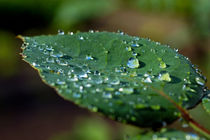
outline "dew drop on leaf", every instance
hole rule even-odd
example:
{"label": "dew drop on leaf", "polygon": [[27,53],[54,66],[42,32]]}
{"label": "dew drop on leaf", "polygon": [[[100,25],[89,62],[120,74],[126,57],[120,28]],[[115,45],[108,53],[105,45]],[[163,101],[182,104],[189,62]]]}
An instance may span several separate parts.
{"label": "dew drop on leaf", "polygon": [[206,85],[205,84],[205,80],[201,79],[203,78],[197,77],[195,79],[196,83],[202,86]]}
{"label": "dew drop on leaf", "polygon": [[128,67],[131,68],[138,68],[140,65],[138,59],[134,58],[131,57],[128,61],[127,64]]}
{"label": "dew drop on leaf", "polygon": [[161,81],[165,81],[170,82],[171,80],[170,74],[168,73],[161,73],[160,75],[159,73],[158,79]]}

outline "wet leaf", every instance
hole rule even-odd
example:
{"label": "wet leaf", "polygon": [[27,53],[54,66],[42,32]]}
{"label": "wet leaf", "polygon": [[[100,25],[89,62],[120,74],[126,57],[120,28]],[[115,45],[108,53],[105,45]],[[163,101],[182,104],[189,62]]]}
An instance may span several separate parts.
{"label": "wet leaf", "polygon": [[208,90],[208,94],[202,99],[202,104],[205,111],[210,115],[210,90]]}
{"label": "wet leaf", "polygon": [[188,133],[180,131],[174,130],[170,130],[162,129],[161,132],[158,132],[154,133],[150,132],[145,134],[135,136],[135,137],[128,138],[125,140],[205,140],[205,139],[200,137],[197,135],[192,133]]}
{"label": "wet leaf", "polygon": [[22,47],[23,51],[22,55],[25,61],[38,70],[44,82],[55,88],[60,96],[67,100],[72,101],[82,107],[88,108],[94,112],[99,112],[111,118],[121,122],[128,123],[143,127],[160,127],[172,122],[178,118],[180,114],[173,104],[160,95],[157,90],[163,92],[172,99],[186,109],[194,107],[200,101],[204,94],[205,79],[193,66],[189,60],[168,46],[142,38],[129,36],[121,32],[117,33],[101,32],[95,32],[91,31],[86,33],[78,33],[65,35],[62,31],[57,35],[28,37],[23,37],[24,43]]}

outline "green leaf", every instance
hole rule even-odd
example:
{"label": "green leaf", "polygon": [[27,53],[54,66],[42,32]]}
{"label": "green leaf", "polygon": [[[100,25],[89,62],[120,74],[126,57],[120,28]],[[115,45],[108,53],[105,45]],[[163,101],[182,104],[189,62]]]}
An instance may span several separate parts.
{"label": "green leaf", "polygon": [[202,99],[202,104],[205,111],[210,115],[210,90],[208,90],[208,94]]}
{"label": "green leaf", "polygon": [[202,75],[196,70],[186,57],[182,56],[176,51],[165,45],[142,38],[129,36],[121,32],[117,33],[101,32],[95,32],[91,31],[86,33],[80,33],[65,35],[61,33],[58,35],[27,37],[23,37],[24,43],[22,47],[23,51],[22,55],[25,61],[29,63],[38,70],[44,82],[55,88],[60,96],[67,100],[72,101],[82,107],[87,108],[95,112],[99,112],[111,118],[121,122],[128,123],[143,127],[160,127],[175,120],[180,117],[180,113],[173,104],[158,93],[157,91],[163,92],[181,106],[186,109],[194,107],[200,101],[204,94],[204,86],[205,82]]}
{"label": "green leaf", "polygon": [[206,140],[203,138],[201,138],[197,135],[192,133],[188,133],[180,131],[174,130],[169,130],[163,129],[161,130],[163,131],[154,133],[150,132],[145,134],[138,135],[134,137],[128,138],[125,140]]}

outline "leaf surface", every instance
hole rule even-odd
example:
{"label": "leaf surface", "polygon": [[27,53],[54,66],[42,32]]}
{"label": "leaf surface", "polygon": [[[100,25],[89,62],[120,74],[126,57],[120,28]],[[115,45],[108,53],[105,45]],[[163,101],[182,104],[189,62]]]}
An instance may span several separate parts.
{"label": "leaf surface", "polygon": [[188,133],[176,130],[167,130],[161,129],[164,131],[154,133],[150,132],[145,134],[135,136],[127,139],[128,140],[205,140],[205,139],[200,137],[197,135],[192,133]]}
{"label": "leaf surface", "polygon": [[91,31],[86,33],[79,33],[68,35],[63,35],[63,33],[56,35],[28,37],[23,37],[24,43],[22,47],[23,50],[22,55],[25,61],[31,64],[38,71],[44,82],[55,88],[60,96],[67,100],[72,101],[82,107],[87,108],[95,112],[99,112],[121,122],[128,123],[144,127],[160,127],[172,122],[180,116],[179,111],[175,108],[173,104],[160,95],[157,91],[163,92],[181,106],[186,109],[194,107],[200,101],[204,94],[204,88],[205,82],[204,78],[193,66],[189,60],[168,46],[146,39],[127,35],[121,32],[117,33],[103,32],[95,32]]}

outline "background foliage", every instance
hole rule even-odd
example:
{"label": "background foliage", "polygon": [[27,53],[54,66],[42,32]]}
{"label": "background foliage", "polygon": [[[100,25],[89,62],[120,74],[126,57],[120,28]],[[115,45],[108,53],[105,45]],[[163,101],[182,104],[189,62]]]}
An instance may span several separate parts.
{"label": "background foliage", "polygon": [[[89,123],[81,123],[79,122],[92,120],[93,114],[61,99],[53,90],[43,84],[35,71],[22,61],[19,55],[20,51],[21,41],[15,39],[16,35],[21,34],[26,36],[44,34],[55,34],[58,29],[62,29],[66,32],[71,31],[87,31],[90,29],[112,31],[116,31],[119,29],[131,35],[137,35],[143,37],[148,37],[153,40],[162,42],[164,44],[168,44],[175,48],[179,48],[179,52],[190,58],[194,64],[197,64],[207,78],[210,79],[210,11],[210,5],[209,0],[135,0],[62,0],[15,0],[11,1],[5,0],[0,0],[0,15],[1,19],[0,26],[0,80],[1,84],[0,89],[0,138],[5,140],[16,139],[37,139],[41,140],[54,139],[61,137],[65,140],[67,136],[72,136],[79,137],[81,134],[75,130],[88,128]],[[125,126],[106,119],[99,119],[100,128],[105,130],[100,134],[101,138],[105,135],[107,140],[114,139],[112,140],[122,139],[125,132],[133,134],[142,131],[136,128]],[[197,110],[193,109],[191,112],[200,122],[208,127],[210,125],[205,118],[210,118],[203,112],[197,113],[200,107],[199,105]],[[178,122],[174,124],[177,127],[182,127],[186,131],[192,131],[185,125]],[[84,116],[84,119],[75,119],[79,116]],[[95,135],[94,132],[88,132],[89,135]],[[209,80],[206,86],[210,86]],[[117,130],[116,134],[111,130]]]}

